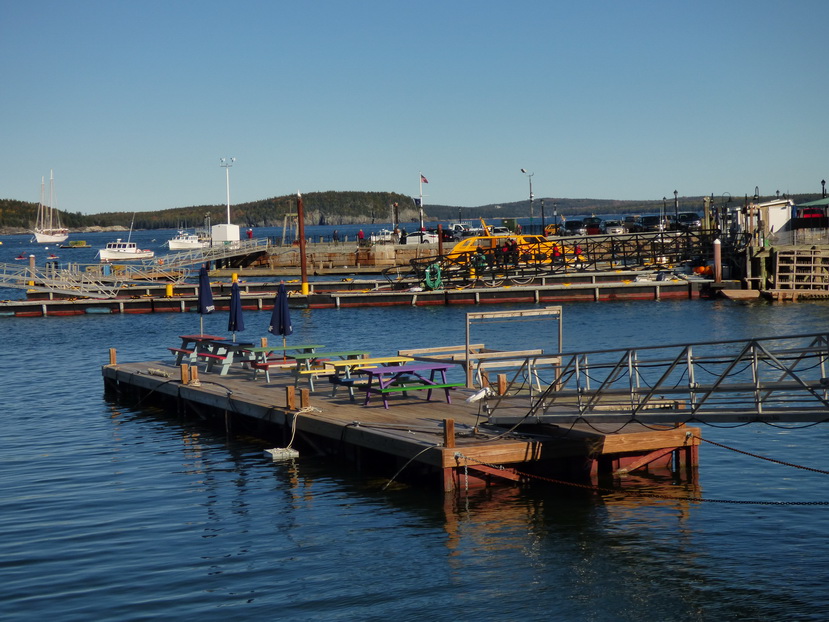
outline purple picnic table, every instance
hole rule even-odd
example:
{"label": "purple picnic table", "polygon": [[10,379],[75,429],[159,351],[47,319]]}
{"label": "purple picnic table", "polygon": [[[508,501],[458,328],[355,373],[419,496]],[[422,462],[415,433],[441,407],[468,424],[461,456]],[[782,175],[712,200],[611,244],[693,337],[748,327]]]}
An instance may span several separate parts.
{"label": "purple picnic table", "polygon": [[[369,380],[367,385],[364,406],[368,405],[372,393],[378,393],[382,396],[384,407],[389,408],[387,396],[392,392],[402,392],[405,396],[408,391],[428,389],[427,402],[431,399],[432,391],[436,389],[444,389],[447,403],[451,403],[450,389],[459,386],[464,386],[464,383],[446,383],[446,371],[455,365],[453,364],[416,363],[395,366],[383,366],[363,369],[360,373],[367,375]],[[436,380],[436,374],[441,376]]]}

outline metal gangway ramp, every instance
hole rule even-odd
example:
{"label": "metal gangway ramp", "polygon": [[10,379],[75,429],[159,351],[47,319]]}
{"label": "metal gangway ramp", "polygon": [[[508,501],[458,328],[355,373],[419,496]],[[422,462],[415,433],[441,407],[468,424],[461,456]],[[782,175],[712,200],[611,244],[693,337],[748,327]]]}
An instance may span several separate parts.
{"label": "metal gangway ramp", "polygon": [[526,369],[532,365],[532,356],[512,377],[502,395],[489,394],[484,402],[490,423],[498,425],[600,423],[623,424],[633,422],[658,424],[778,422],[829,422],[829,332],[801,335],[631,348],[560,354],[560,366],[547,368],[547,380],[540,389],[527,388]]}
{"label": "metal gangway ramp", "polygon": [[120,262],[88,264],[70,263],[64,268],[59,268],[51,261],[44,268],[32,265],[0,264],[0,287],[23,289],[59,293],[72,296],[107,299],[116,297],[121,288],[130,283],[152,280],[179,283],[185,280],[194,266],[266,250],[267,240],[245,240],[203,249],[196,249],[156,256],[150,259],[133,260],[128,263]]}

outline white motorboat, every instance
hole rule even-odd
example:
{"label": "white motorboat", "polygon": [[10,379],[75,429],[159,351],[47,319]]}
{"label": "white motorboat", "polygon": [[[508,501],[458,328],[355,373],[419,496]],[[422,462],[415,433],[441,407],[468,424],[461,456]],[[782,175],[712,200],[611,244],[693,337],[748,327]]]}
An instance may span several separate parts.
{"label": "white motorboat", "polygon": [[124,261],[142,259],[149,259],[154,257],[154,251],[146,249],[139,249],[136,243],[128,241],[124,243],[120,238],[113,242],[107,243],[105,248],[99,250],[99,256],[102,261]]}
{"label": "white motorboat", "polygon": [[45,202],[45,182],[43,178],[41,184],[41,197],[38,209],[37,220],[34,230],[35,241],[38,243],[59,243],[64,241],[68,238],[69,232],[67,228],[61,226],[59,213],[57,209],[54,209],[54,179],[53,172],[50,172],[50,201],[48,205]]}
{"label": "white motorboat", "polygon": [[188,250],[206,248],[210,246],[210,239],[197,233],[188,233],[184,231],[179,231],[176,236],[167,241],[169,250]]}

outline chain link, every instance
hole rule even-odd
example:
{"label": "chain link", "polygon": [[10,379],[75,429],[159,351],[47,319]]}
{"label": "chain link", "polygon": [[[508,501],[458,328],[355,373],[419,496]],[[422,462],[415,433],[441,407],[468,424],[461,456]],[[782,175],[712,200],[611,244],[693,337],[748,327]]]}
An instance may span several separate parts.
{"label": "chain link", "polygon": [[829,471],[795,464],[759,455],[731,447],[700,437],[700,440],[724,449],[762,460],[803,470],[829,475]]}

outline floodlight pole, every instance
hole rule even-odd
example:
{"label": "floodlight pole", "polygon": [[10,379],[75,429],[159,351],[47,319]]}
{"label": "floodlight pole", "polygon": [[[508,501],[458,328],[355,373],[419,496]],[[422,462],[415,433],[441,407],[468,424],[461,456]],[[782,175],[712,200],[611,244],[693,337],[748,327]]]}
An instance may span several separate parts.
{"label": "floodlight pole", "polygon": [[235,162],[235,158],[220,158],[220,166],[226,169],[226,186],[227,208],[227,224],[230,225],[231,224],[230,213],[230,199],[229,176],[229,169],[233,164]]}

